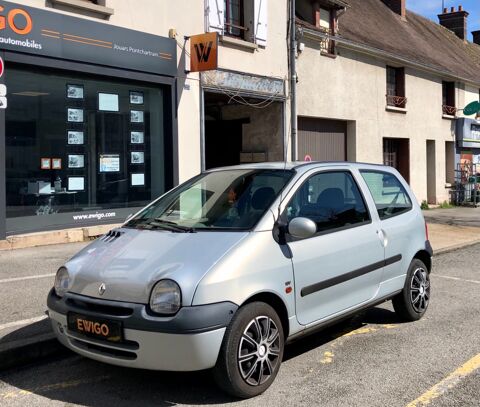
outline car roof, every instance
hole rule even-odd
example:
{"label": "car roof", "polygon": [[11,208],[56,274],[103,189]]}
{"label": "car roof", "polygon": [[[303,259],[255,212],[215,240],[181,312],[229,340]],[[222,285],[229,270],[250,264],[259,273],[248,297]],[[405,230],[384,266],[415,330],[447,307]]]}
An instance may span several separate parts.
{"label": "car roof", "polygon": [[222,167],[210,169],[208,172],[221,171],[228,170],[249,169],[290,170],[295,170],[302,173],[317,168],[325,168],[346,167],[364,169],[375,169],[392,170],[394,168],[379,164],[355,162],[339,161],[314,161],[310,162],[302,161],[295,161],[293,162],[266,162],[246,164],[242,164],[234,166]]}

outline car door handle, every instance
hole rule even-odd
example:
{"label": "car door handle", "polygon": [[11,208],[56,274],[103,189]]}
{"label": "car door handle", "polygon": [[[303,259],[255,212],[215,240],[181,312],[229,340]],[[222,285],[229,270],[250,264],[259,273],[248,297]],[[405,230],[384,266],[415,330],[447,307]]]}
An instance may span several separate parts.
{"label": "car door handle", "polygon": [[384,248],[387,247],[388,243],[388,238],[386,232],[382,229],[378,230],[377,231],[377,235],[379,238],[381,243]]}

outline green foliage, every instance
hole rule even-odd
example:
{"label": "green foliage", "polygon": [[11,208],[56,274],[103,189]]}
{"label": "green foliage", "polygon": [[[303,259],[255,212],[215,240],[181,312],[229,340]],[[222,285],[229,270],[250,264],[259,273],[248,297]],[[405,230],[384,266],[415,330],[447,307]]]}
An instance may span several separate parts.
{"label": "green foliage", "polygon": [[423,200],[421,204],[421,209],[424,210],[428,210],[429,208],[429,206],[426,200]]}
{"label": "green foliage", "polygon": [[444,202],[439,205],[439,208],[444,209],[450,209],[454,207],[454,206],[449,203],[450,202],[444,201],[442,201]]}

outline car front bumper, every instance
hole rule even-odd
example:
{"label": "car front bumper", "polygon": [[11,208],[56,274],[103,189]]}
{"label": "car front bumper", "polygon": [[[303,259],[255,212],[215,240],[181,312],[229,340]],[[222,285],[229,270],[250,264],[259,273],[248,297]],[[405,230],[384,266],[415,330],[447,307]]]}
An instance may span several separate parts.
{"label": "car front bumper", "polygon": [[[170,318],[147,317],[144,310],[138,311],[146,306],[139,304],[121,304],[125,306],[130,305],[134,310],[131,316],[125,317],[108,315],[108,306],[119,303],[108,301],[102,301],[69,293],[63,298],[57,298],[52,290],[48,298],[48,311],[54,333],[62,344],[76,353],[95,360],[119,366],[155,370],[178,371],[194,371],[212,368],[216,363],[226,328],[237,307],[231,303],[212,304],[208,306],[188,307],[182,313]],[[68,311],[94,317],[122,321],[123,327],[123,339],[120,343],[109,342],[88,337],[69,330],[67,320]],[[82,300],[89,305],[89,309],[78,307]],[[193,325],[187,326],[188,320],[195,321]],[[95,305],[104,312],[95,312]]]}

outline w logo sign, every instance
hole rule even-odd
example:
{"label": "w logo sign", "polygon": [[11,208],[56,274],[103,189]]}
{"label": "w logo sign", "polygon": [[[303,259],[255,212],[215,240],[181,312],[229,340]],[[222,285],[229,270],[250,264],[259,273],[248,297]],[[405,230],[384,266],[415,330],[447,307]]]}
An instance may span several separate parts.
{"label": "w logo sign", "polygon": [[208,62],[211,51],[212,50],[213,42],[208,42],[210,43],[202,43],[196,44],[194,45],[198,61],[203,62]]}
{"label": "w logo sign", "polygon": [[190,65],[190,71],[195,72],[211,70],[215,70],[217,68],[218,56],[217,51],[218,37],[216,32],[214,33],[207,33],[190,37],[190,52],[191,56]]}

